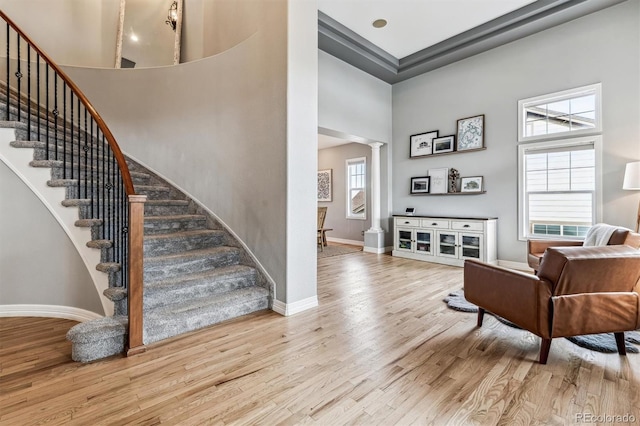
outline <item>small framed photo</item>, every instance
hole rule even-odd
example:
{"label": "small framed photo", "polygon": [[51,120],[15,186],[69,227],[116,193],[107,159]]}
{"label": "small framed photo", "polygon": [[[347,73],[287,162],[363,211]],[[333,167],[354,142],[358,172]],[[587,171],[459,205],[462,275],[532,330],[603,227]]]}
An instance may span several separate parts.
{"label": "small framed photo", "polygon": [[429,169],[428,173],[430,180],[430,193],[435,194],[444,194],[448,192],[449,172],[449,168],[440,168],[436,169]]}
{"label": "small framed photo", "polygon": [[432,144],[433,142],[433,154],[443,153],[448,152],[453,152],[455,148],[455,138],[454,134],[449,136],[446,136],[433,139]]}
{"label": "small framed photo", "polygon": [[322,202],[332,202],[332,169],[328,169],[326,170],[319,170],[317,180],[317,201]]}
{"label": "small framed photo", "polygon": [[484,115],[480,115],[476,116],[457,120],[457,150],[462,151],[466,150],[479,149],[484,147]]}
{"label": "small framed photo", "polygon": [[422,156],[431,155],[433,152],[433,139],[438,137],[438,131],[432,131],[423,133],[410,136],[410,158],[420,157]]}
{"label": "small framed photo", "polygon": [[429,193],[430,187],[430,177],[411,177],[411,188],[410,193],[413,194]]}
{"label": "small framed photo", "polygon": [[461,177],[461,192],[483,192],[483,176],[477,176],[475,177]]}

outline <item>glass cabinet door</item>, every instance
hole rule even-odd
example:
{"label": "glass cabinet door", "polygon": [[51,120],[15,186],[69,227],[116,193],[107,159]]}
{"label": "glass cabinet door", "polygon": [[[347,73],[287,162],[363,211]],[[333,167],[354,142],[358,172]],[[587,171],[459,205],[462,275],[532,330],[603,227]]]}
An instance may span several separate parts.
{"label": "glass cabinet door", "polygon": [[438,238],[437,255],[447,257],[457,258],[458,256],[457,244],[458,234],[454,232],[449,232],[440,231],[438,234]]}
{"label": "glass cabinet door", "polygon": [[462,234],[461,236],[462,242],[461,247],[462,249],[461,258],[478,259],[476,260],[482,259],[482,235],[476,234]]}
{"label": "glass cabinet door", "polygon": [[408,251],[412,251],[412,230],[406,229],[402,229],[398,228],[397,231],[397,245],[396,249],[401,250]]}
{"label": "glass cabinet door", "polygon": [[416,233],[416,253],[422,254],[426,254],[433,255],[433,231],[429,231],[417,230]]}

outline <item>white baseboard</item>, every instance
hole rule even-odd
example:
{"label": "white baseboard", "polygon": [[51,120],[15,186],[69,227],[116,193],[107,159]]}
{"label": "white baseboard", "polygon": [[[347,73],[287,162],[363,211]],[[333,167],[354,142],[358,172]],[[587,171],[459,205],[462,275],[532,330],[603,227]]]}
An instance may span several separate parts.
{"label": "white baseboard", "polygon": [[498,260],[498,266],[501,266],[506,268],[513,269],[526,272],[533,273],[533,271],[529,266],[527,263],[522,262],[518,262],[503,260]]}
{"label": "white baseboard", "polygon": [[19,304],[13,305],[0,305],[0,317],[39,317],[60,318],[83,322],[96,319],[104,317],[97,313],[78,308],[65,306],[51,305],[41,305]]}
{"label": "white baseboard", "polygon": [[364,246],[364,241],[351,240],[345,239],[335,238],[331,237],[327,237],[327,241],[329,242],[333,242],[358,246]]}
{"label": "white baseboard", "polygon": [[391,245],[387,247],[379,248],[365,247],[363,248],[363,252],[371,253],[376,254],[382,254],[390,252],[394,249]]}
{"label": "white baseboard", "polygon": [[313,296],[290,304],[285,303],[278,300],[274,300],[272,309],[276,312],[284,316],[290,316],[295,314],[318,306],[318,301],[317,296]]}

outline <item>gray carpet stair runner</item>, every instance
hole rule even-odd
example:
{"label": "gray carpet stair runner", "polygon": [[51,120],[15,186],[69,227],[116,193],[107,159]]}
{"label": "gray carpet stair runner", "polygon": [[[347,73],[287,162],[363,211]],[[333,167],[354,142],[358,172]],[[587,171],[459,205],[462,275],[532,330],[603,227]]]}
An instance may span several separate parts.
{"label": "gray carpet stair runner", "polygon": [[[210,215],[200,209],[197,204],[156,175],[133,161],[127,159],[136,192],[149,196],[145,208],[144,237],[144,287],[143,342],[148,344],[270,307],[271,297],[267,282],[238,242]],[[110,275],[110,287],[104,294],[114,302],[115,315],[79,324],[72,328],[67,335],[73,346],[73,360],[88,362],[123,352],[126,341],[127,323],[127,305],[126,290],[115,286],[115,275],[119,273],[120,264],[104,262],[95,267]],[[32,167],[46,167],[51,169],[51,179],[47,185],[66,188],[66,199],[61,201],[64,206],[78,209],[79,215],[76,226],[91,227],[93,239],[86,246],[103,251],[103,261],[112,245],[110,240],[100,240],[102,221],[91,217],[89,211],[90,200],[83,199],[77,190],[77,179],[63,179],[63,161],[46,159],[44,142],[30,140],[37,130],[32,123],[30,131],[25,123],[16,123],[18,139],[10,144],[16,148],[34,148]],[[93,180],[94,162],[80,159],[79,163],[67,164],[67,173],[74,169],[74,175],[89,180]],[[51,122],[49,133],[50,144],[56,144],[52,151],[58,151],[59,158],[64,153],[78,152],[78,145],[70,144],[64,147],[62,142],[51,138],[54,132]],[[97,148],[89,150],[99,158],[102,154],[99,147],[91,142]],[[41,122],[40,134],[44,133]]]}

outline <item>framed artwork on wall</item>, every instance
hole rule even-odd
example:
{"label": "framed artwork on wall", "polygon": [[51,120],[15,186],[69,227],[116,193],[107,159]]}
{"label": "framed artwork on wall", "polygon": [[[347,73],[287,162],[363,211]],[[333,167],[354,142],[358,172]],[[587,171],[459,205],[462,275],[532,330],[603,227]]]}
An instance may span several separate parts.
{"label": "framed artwork on wall", "polygon": [[432,131],[413,135],[410,136],[410,158],[414,158],[419,157],[430,155],[433,153],[433,139],[438,137],[438,131]]}
{"label": "framed artwork on wall", "polygon": [[410,194],[418,194],[429,193],[430,185],[430,177],[411,177],[411,183]]}
{"label": "framed artwork on wall", "polygon": [[472,117],[457,120],[457,150],[462,151],[466,150],[479,149],[484,147],[484,114]]}
{"label": "framed artwork on wall", "polygon": [[483,192],[483,176],[477,176],[475,177],[461,177],[461,192]]}
{"label": "framed artwork on wall", "polygon": [[433,154],[443,153],[448,152],[453,152],[455,149],[455,138],[454,134],[449,136],[446,136],[433,139]]}
{"label": "framed artwork on wall", "polygon": [[318,171],[317,192],[317,201],[322,202],[332,202],[332,169]]}
{"label": "framed artwork on wall", "polygon": [[448,192],[449,172],[449,168],[439,168],[435,169],[429,169],[428,174],[430,178],[430,193],[435,194],[443,194]]}

